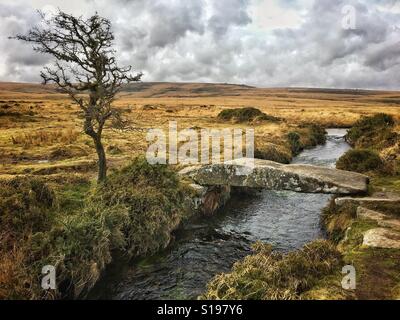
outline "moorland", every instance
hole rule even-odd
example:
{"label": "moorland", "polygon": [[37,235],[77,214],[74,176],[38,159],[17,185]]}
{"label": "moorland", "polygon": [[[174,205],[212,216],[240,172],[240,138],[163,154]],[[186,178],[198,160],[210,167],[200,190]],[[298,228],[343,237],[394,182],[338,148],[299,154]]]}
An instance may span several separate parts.
{"label": "moorland", "polygon": [[[118,96],[114,104],[124,118],[124,124],[111,122],[105,127],[103,139],[106,150],[110,175],[108,185],[96,186],[96,156],[91,139],[84,134],[82,128],[83,116],[79,108],[54,86],[22,83],[0,83],[0,170],[1,190],[0,208],[2,212],[0,231],[0,298],[43,298],[80,297],[95,284],[117,249],[135,256],[153,253],[169,244],[169,233],[186,218],[180,204],[188,193],[187,187],[176,175],[177,167],[151,167],[140,158],[147,150],[146,131],[151,128],[167,129],[169,121],[177,121],[179,129],[190,128],[255,128],[256,157],[287,163],[303,149],[323,142],[323,128],[355,128],[352,144],[356,151],[367,149],[380,159],[375,167],[350,165],[371,155],[365,153],[354,160],[342,159],[342,169],[363,172],[371,177],[370,193],[384,192],[386,196],[398,196],[400,192],[399,166],[400,92],[391,91],[287,88],[264,89],[243,85],[180,83],[142,83],[128,85]],[[360,235],[373,225],[357,221],[353,207],[338,213],[331,207],[325,214],[327,226],[333,237],[328,245],[314,244],[317,259],[327,251],[336,257],[336,246],[344,237],[345,232],[352,223],[357,223],[350,238],[350,244],[342,246],[342,255],[362,266],[368,284],[361,288],[358,296],[339,293],[337,289],[329,290],[337,263],[314,282],[319,288],[304,296],[312,299],[327,298],[392,298],[399,294],[398,250],[364,250],[359,242]],[[59,290],[45,293],[40,289],[40,267],[46,263],[57,265],[62,275]],[[231,111],[250,107],[259,110],[264,115],[241,119],[237,116],[229,117]],[[271,255],[268,248],[259,247],[255,255],[237,267],[246,269],[249,262],[261,267],[259,258]],[[220,285],[217,278],[210,288],[207,298],[220,298],[225,296],[214,289]],[[380,293],[369,290],[383,279],[385,290]],[[230,277],[237,281],[236,276],[245,281],[254,281],[244,276],[234,274]],[[393,208],[385,208],[385,212],[397,214]],[[233,298],[243,297],[239,291]],[[300,251],[292,260],[302,256]],[[300,297],[297,292],[289,297]],[[254,298],[269,298],[262,295]],[[124,208],[117,207],[123,202]]]}

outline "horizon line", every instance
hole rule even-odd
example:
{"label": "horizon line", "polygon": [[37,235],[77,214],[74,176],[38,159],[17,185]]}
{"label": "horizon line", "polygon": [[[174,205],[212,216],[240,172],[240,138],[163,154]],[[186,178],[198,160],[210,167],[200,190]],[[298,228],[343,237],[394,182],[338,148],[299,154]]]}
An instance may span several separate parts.
{"label": "horizon line", "polygon": [[[333,90],[364,91],[400,91],[400,88],[395,89],[375,88],[353,87],[346,88],[344,87],[322,87],[300,86],[259,86],[248,84],[241,83],[217,82],[206,82],[184,81],[175,82],[173,81],[140,81],[124,85],[149,84],[189,84],[218,85],[234,86],[238,86],[247,87],[251,89],[289,89],[310,90],[314,89],[321,90]],[[7,84],[34,85],[44,86],[49,85],[56,85],[54,84],[47,84],[45,85],[40,82],[28,82],[10,81],[6,81],[0,80],[0,84],[9,83]]]}

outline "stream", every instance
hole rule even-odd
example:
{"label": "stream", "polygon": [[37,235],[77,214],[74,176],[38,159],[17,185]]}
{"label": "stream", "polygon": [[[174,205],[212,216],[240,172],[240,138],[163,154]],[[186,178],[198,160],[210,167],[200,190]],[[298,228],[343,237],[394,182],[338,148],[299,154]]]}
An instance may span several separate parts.
{"label": "stream", "polygon": [[[175,233],[175,240],[168,248],[152,257],[129,262],[117,261],[107,268],[106,273],[89,295],[89,299],[147,300],[152,299],[195,299],[205,290],[207,282],[216,274],[230,271],[233,263],[249,254],[251,244],[258,240],[272,244],[275,250],[288,251],[302,247],[305,243],[324,236],[320,226],[321,209],[330,201],[331,195],[298,193],[287,191],[265,191],[251,197],[233,197],[223,209],[212,217],[193,221]],[[327,143],[304,151],[294,159],[292,163],[300,163],[334,167],[337,159],[351,147],[343,140],[347,129],[328,129]]]}

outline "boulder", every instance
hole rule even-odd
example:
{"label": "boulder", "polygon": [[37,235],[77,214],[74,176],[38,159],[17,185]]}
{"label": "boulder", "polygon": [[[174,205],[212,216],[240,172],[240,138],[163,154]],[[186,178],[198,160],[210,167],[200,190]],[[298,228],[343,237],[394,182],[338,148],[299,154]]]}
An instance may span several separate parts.
{"label": "boulder", "polygon": [[375,228],[369,230],[365,232],[363,240],[363,245],[370,247],[379,248],[396,249],[400,249],[400,233],[392,231],[388,229],[384,228]]}
{"label": "boulder", "polygon": [[231,190],[229,186],[203,186],[196,184],[190,184],[189,186],[193,192],[193,196],[187,198],[185,202],[187,210],[192,213],[199,213],[207,215],[212,215],[219,209],[224,206],[229,199],[230,198]]}

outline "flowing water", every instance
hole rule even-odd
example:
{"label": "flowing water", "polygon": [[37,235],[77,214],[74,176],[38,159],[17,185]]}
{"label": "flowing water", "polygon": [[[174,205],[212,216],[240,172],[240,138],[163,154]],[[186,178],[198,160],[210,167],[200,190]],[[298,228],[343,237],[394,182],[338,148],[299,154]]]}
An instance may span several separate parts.
{"label": "flowing water", "polygon": [[[94,299],[193,299],[203,292],[208,281],[218,273],[229,271],[234,262],[249,254],[251,244],[258,240],[272,244],[276,250],[288,251],[296,249],[310,241],[323,236],[319,223],[321,210],[329,201],[331,195],[297,193],[286,191],[263,191],[258,196],[248,197],[232,198],[224,209],[213,217],[192,222],[180,230],[175,235],[175,241],[165,250],[152,257],[130,262],[118,261],[108,268],[105,276],[94,289],[89,298]],[[343,138],[347,130],[343,129],[328,129],[327,144],[303,151],[293,162],[334,167],[336,160],[350,148]]]}

